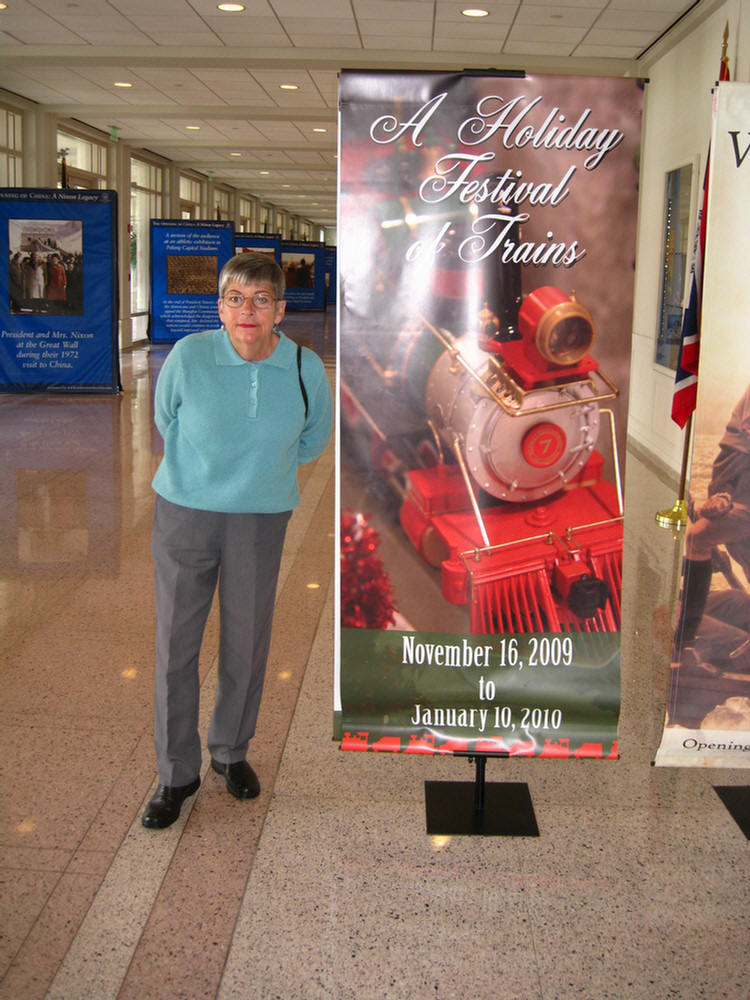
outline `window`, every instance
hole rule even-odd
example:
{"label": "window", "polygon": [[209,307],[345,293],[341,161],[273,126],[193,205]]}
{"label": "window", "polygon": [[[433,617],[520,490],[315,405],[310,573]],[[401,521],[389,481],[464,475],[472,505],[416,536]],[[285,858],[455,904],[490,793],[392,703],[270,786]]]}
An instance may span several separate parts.
{"label": "window", "polygon": [[667,173],[666,182],[664,220],[664,244],[661,279],[660,308],[655,360],[658,364],[676,370],[678,360],[688,248],[690,205],[692,181],[692,165],[687,165]]}
{"label": "window", "polygon": [[161,165],[132,157],[130,163],[131,186],[130,209],[130,260],[131,314],[147,311],[149,300],[149,287],[150,219],[163,217],[165,177],[165,170]]}
{"label": "window", "polygon": [[[58,130],[57,135],[58,161],[58,186],[82,189],[105,189],[107,185],[107,147],[104,142],[100,142]],[[63,176],[63,159],[65,164],[65,176]]]}
{"label": "window", "polygon": [[229,190],[220,188],[214,188],[214,212],[216,220],[226,221],[231,220],[231,196]]}
{"label": "window", "polygon": [[0,106],[0,187],[22,186],[22,120],[21,115],[4,107]]}
{"label": "window", "polygon": [[180,211],[182,219],[199,219],[203,216],[202,208],[204,201],[204,193],[205,185],[201,179],[182,174],[179,180]]}
{"label": "window", "polygon": [[256,232],[255,217],[255,201],[249,198],[240,196],[239,201],[239,209],[238,207],[239,216],[237,228],[239,232]]}

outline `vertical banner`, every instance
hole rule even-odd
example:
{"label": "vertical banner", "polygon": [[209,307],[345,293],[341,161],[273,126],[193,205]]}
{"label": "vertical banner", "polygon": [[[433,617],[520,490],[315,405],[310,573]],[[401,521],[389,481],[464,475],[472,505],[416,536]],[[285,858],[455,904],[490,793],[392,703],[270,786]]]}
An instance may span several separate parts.
{"label": "vertical banner", "polygon": [[281,265],[284,271],[286,282],[286,300],[288,309],[325,309],[325,247],[323,243],[281,241]]}
{"label": "vertical banner", "polygon": [[325,251],[325,295],[326,305],[335,305],[337,298],[336,294],[337,286],[337,251],[335,246],[332,247],[326,246]]}
{"label": "vertical banner", "polygon": [[0,188],[0,246],[7,265],[0,270],[0,391],[115,392],[119,389],[117,257],[116,231],[117,197],[114,191],[101,191]]}
{"label": "vertical banner", "polygon": [[153,343],[172,343],[191,333],[217,327],[218,277],[222,267],[233,255],[233,223],[229,221],[152,220],[150,233],[151,259],[151,298],[149,336]]}
{"label": "vertical banner", "polygon": [[249,252],[253,251],[272,255],[277,263],[281,264],[281,234],[272,235],[242,232],[234,235],[234,245],[235,253]]}
{"label": "vertical banner", "polygon": [[720,83],[717,94],[712,143],[707,216],[707,239],[704,265],[699,377],[689,484],[689,520],[686,532],[681,597],[674,641],[666,724],[655,762],[660,765],[750,767],[750,356],[747,343],[747,318],[750,313],[750,284],[746,267],[750,254],[750,84]]}
{"label": "vertical banner", "polygon": [[616,757],[619,705],[622,533],[622,455],[626,432],[642,83],[620,79],[349,72],[341,74],[339,228],[340,554],[335,732],[346,749],[434,753],[471,752],[557,757]]}

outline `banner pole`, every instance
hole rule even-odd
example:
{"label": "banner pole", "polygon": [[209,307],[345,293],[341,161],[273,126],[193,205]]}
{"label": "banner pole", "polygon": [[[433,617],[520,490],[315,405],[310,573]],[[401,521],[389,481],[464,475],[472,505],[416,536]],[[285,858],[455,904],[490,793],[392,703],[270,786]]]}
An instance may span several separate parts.
{"label": "banner pole", "polygon": [[685,432],[680,480],[678,497],[672,507],[657,511],[655,518],[658,525],[680,531],[687,524],[687,508],[685,496],[691,446],[691,440],[693,424],[693,414],[691,411]]}

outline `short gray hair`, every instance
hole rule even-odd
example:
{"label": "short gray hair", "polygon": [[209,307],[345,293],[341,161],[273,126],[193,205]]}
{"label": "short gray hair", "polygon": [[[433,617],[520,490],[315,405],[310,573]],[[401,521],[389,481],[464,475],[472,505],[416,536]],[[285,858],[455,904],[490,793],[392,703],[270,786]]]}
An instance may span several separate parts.
{"label": "short gray hair", "polygon": [[285,281],[284,272],[271,255],[253,251],[235,254],[222,268],[219,278],[219,294],[222,298],[228,285],[235,280],[240,284],[249,284],[265,281],[271,285],[278,300],[284,298],[285,288]]}

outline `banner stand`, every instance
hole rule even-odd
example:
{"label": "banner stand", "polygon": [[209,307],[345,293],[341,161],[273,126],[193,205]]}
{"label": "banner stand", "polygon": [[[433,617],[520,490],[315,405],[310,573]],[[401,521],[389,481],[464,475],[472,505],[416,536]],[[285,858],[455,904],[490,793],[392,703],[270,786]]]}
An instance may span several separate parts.
{"label": "banner stand", "polygon": [[750,840],[750,786],[714,786],[714,789],[728,811],[748,840]]}
{"label": "banner stand", "polygon": [[428,835],[461,836],[540,836],[527,784],[519,782],[485,783],[486,754],[468,754],[454,753],[454,756],[467,756],[476,763],[475,782],[425,781],[426,831]]}

